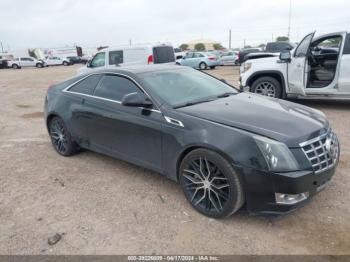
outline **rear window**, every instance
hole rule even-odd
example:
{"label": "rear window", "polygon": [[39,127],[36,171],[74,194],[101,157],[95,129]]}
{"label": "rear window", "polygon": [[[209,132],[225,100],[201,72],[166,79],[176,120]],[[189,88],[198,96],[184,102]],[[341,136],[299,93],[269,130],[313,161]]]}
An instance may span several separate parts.
{"label": "rear window", "polygon": [[282,43],[284,42],[278,43],[278,42],[276,43],[268,43],[266,47],[266,51],[273,51],[278,52],[292,48],[290,47],[292,46],[288,43]]}
{"label": "rear window", "polygon": [[98,83],[101,77],[101,75],[92,75],[79,82],[69,89],[69,91],[83,94],[92,95],[96,86]]}
{"label": "rear window", "polygon": [[153,58],[154,64],[159,64],[164,63],[175,62],[175,58],[174,51],[173,47],[169,46],[160,46],[158,47],[154,47],[153,50]]}

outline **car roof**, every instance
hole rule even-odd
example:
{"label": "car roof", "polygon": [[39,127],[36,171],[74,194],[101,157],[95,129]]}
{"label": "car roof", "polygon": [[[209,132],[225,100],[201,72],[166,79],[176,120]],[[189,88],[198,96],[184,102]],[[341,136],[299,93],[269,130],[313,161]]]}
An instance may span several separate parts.
{"label": "car roof", "polygon": [[156,47],[160,47],[162,46],[173,47],[169,44],[143,44],[137,45],[138,44],[134,45],[129,45],[113,46],[101,49],[96,53],[112,51],[125,50],[131,50],[146,49]]}
{"label": "car roof", "polygon": [[[153,72],[169,70],[178,70],[183,69],[188,67],[186,67],[181,66],[177,65],[161,64],[158,64],[154,65],[145,65],[125,66],[117,66],[114,68],[102,69],[98,69],[93,71],[94,74],[99,73],[117,73],[136,74],[140,74],[149,72]],[[90,74],[92,72],[90,72],[86,74]]]}

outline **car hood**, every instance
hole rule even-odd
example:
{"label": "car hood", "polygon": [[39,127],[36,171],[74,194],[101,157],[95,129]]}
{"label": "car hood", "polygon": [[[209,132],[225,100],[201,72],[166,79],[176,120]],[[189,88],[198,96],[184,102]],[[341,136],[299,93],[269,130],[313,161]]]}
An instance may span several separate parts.
{"label": "car hood", "polygon": [[329,124],[324,114],[320,111],[294,103],[278,99],[264,97],[250,93],[242,93],[225,98],[219,99],[213,101],[176,109],[179,111],[188,115],[231,127],[237,128],[268,137],[285,143],[291,147],[298,147],[300,143],[320,135],[328,130]]}

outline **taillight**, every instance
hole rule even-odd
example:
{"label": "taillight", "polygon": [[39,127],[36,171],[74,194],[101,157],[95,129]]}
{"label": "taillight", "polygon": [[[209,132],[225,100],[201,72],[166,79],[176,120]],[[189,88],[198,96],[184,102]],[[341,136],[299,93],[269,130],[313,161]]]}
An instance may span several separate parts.
{"label": "taillight", "polygon": [[208,59],[212,61],[217,59],[215,58],[217,57],[210,56]]}
{"label": "taillight", "polygon": [[148,56],[148,64],[153,64],[153,55],[149,55],[151,56]]}

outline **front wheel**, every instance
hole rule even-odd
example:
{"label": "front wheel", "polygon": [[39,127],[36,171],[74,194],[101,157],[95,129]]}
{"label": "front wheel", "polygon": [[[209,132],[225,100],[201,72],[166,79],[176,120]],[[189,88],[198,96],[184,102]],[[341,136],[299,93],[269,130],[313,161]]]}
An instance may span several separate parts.
{"label": "front wheel", "polygon": [[180,166],[179,173],[179,180],[185,195],[187,199],[196,210],[209,217],[218,218],[226,217],[236,212],[244,203],[244,196],[242,184],[238,175],[234,170],[232,166],[227,160],[217,153],[206,149],[197,149],[190,152],[183,160]]}
{"label": "front wheel", "polygon": [[36,66],[38,68],[42,68],[43,66],[43,64],[41,63],[37,63]]}
{"label": "front wheel", "polygon": [[266,96],[270,97],[281,98],[282,96],[282,90],[280,82],[276,79],[272,77],[261,77],[256,80],[253,83],[251,88],[253,93],[255,93]]}
{"label": "front wheel", "polygon": [[63,64],[64,66],[68,66],[69,65],[68,62],[64,61]]}
{"label": "front wheel", "polygon": [[75,154],[79,149],[78,145],[72,140],[71,135],[62,119],[58,117],[53,117],[50,121],[48,125],[49,133],[52,143],[57,153],[64,156],[70,156]]}
{"label": "front wheel", "polygon": [[202,70],[206,70],[207,68],[207,64],[205,62],[201,62],[199,65],[199,69]]}
{"label": "front wheel", "polygon": [[13,64],[12,67],[14,69],[19,69],[20,68],[17,64]]}

